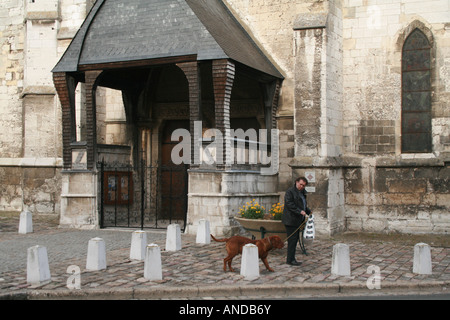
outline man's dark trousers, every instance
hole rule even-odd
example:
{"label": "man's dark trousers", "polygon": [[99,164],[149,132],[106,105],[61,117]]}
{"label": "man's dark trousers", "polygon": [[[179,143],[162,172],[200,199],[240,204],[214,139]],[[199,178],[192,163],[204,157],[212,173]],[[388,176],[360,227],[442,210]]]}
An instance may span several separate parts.
{"label": "man's dark trousers", "polygon": [[286,231],[288,237],[291,236],[288,240],[287,257],[286,262],[289,263],[296,261],[295,256],[296,248],[298,240],[299,242],[300,233],[299,226],[291,226],[285,225]]}

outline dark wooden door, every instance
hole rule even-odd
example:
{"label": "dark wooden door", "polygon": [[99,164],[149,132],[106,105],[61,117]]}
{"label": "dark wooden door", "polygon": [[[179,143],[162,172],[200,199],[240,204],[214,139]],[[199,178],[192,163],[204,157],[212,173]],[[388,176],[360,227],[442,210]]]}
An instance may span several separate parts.
{"label": "dark wooden door", "polygon": [[172,121],[167,121],[163,131],[162,138],[161,167],[161,209],[159,219],[168,220],[169,223],[185,223],[187,212],[188,178],[187,169],[189,168],[184,164],[178,165],[174,164],[171,158],[172,149],[180,142],[178,141],[171,141],[171,137],[174,130],[179,129],[184,129],[189,130],[189,120],[174,120]]}

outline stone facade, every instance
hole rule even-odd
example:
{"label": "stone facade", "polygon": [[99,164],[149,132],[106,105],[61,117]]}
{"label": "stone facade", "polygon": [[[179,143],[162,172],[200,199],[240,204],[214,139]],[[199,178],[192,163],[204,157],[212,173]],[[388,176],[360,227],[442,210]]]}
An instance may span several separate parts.
{"label": "stone facade", "polygon": [[26,208],[34,212],[48,214],[60,213],[61,178],[60,174],[62,162],[60,158],[61,148],[60,133],[61,113],[57,103],[51,75],[49,72],[57,58],[57,33],[59,25],[58,1],[48,0],[39,2],[8,0],[0,3],[0,40],[2,44],[2,52],[0,63],[0,122],[3,129],[0,135],[0,169],[1,173],[0,209],[14,211]]}
{"label": "stone facade", "polygon": [[[225,234],[235,232],[230,218],[246,200],[255,196],[259,201],[274,202],[283,201],[284,192],[299,175],[311,175],[316,178],[310,184],[310,205],[317,215],[317,231],[330,234],[347,230],[357,231],[425,233],[447,233],[450,226],[449,166],[450,152],[450,5],[447,0],[420,1],[416,0],[300,0],[296,1],[226,0],[227,6],[284,75],[275,120],[280,133],[279,174],[269,177],[253,176],[245,178],[239,174],[189,173],[188,231],[195,232],[197,219],[211,218],[213,231]],[[20,211],[26,208],[36,213],[61,214],[61,223],[66,225],[98,227],[98,179],[95,171],[77,176],[62,169],[72,166],[72,154],[63,154],[62,133],[64,113],[54,87],[51,70],[68,46],[93,4],[93,0],[3,0],[0,4],[0,126],[0,210]],[[414,29],[419,29],[427,38],[431,46],[431,101],[432,153],[402,153],[402,89],[405,83],[402,79],[402,52],[405,41]],[[99,144],[132,146],[137,130],[127,119],[120,92],[102,88],[96,93],[97,107],[95,132],[87,132],[84,124],[92,118],[85,106],[93,97],[86,93],[86,85],[79,83],[77,93],[79,122],[77,136],[82,138],[95,135]],[[160,132],[147,133],[148,146],[158,145]],[[158,158],[158,147],[148,151],[152,162]],[[154,108],[154,114],[169,113],[169,104],[163,109]],[[94,155],[88,154],[88,164]]]}
{"label": "stone facade", "polygon": [[448,184],[449,168],[433,160],[415,162],[393,163],[391,159],[377,159],[377,162],[364,162],[360,168],[346,170],[345,177],[345,200],[347,212],[346,221],[346,228],[349,230],[384,231],[412,233],[446,233],[448,229],[448,212],[449,197]]}
{"label": "stone facade", "polygon": [[[445,1],[433,1],[425,3],[418,1],[304,1],[284,3],[274,2],[229,0],[234,9],[286,74],[279,115],[279,124],[285,129],[286,117],[293,112],[294,150],[290,163],[291,175],[279,177],[281,187],[284,177],[291,179],[312,171],[316,176],[316,182],[311,184],[315,189],[310,201],[319,217],[319,225],[329,233],[345,230],[388,232],[427,232],[446,233],[448,229],[449,194],[448,183],[448,146],[449,102],[448,79],[449,43],[449,4]],[[407,36],[416,28],[432,36],[432,118],[433,152],[426,154],[401,154],[402,97],[402,48]],[[263,21],[273,19],[273,12],[277,12],[277,23],[263,25]]]}

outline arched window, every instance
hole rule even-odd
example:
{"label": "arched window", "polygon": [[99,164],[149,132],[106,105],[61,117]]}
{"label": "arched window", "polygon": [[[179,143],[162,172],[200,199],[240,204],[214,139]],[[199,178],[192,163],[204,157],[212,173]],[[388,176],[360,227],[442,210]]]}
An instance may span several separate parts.
{"label": "arched window", "polygon": [[423,32],[418,29],[414,29],[406,40],[403,47],[402,62],[402,153],[424,153],[432,151],[432,135],[431,112],[431,46],[429,41]]}

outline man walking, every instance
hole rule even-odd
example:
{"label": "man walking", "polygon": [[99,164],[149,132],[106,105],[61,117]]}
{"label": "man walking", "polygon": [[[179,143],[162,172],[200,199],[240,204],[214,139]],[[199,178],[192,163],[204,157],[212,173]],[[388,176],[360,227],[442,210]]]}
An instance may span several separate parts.
{"label": "man walking", "polygon": [[308,180],[304,177],[300,177],[295,181],[295,185],[287,190],[285,197],[285,203],[282,221],[285,226],[288,238],[289,237],[288,241],[287,254],[287,264],[295,266],[301,265],[301,262],[296,261],[295,256],[297,242],[299,241],[300,233],[299,227],[304,221],[306,216],[312,214],[311,210],[307,207],[306,192],[305,188],[308,184]]}

